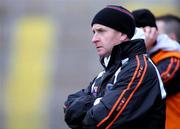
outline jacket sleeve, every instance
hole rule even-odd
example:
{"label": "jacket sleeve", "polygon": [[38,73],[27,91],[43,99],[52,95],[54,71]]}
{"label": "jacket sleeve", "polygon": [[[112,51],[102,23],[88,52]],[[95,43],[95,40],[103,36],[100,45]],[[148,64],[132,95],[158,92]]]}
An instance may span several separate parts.
{"label": "jacket sleeve", "polygon": [[74,101],[77,101],[75,100],[83,96],[87,96],[89,94],[88,90],[89,92],[89,86],[87,89],[83,89],[73,94],[70,94],[64,104],[64,108],[63,106],[64,110],[65,113],[66,111]]}
{"label": "jacket sleeve", "polygon": [[180,59],[179,59],[175,57],[171,57],[167,58],[161,61],[157,64],[156,65],[159,71],[164,84],[165,84],[165,88],[167,92],[168,95],[173,94],[174,94],[180,91],[180,84],[178,79],[180,78]]}
{"label": "jacket sleeve", "polygon": [[68,98],[65,102],[64,105],[65,121],[68,125],[70,128],[75,129],[80,129],[82,128],[82,124],[81,124],[84,117],[88,109],[89,110],[91,108],[94,101],[94,97],[91,93],[90,88],[91,90],[91,84],[90,85],[87,89],[84,89],[68,96]]}
{"label": "jacket sleeve", "polygon": [[71,105],[70,105],[66,111],[65,116],[65,120],[69,127],[73,128],[74,129],[78,129],[82,128],[82,119],[83,121],[85,114],[86,116],[86,112],[92,107],[94,101],[94,97],[91,95],[86,95],[79,97],[73,101]]}
{"label": "jacket sleeve", "polygon": [[158,81],[155,80],[157,80],[157,76],[154,72],[156,70],[152,67],[148,67],[148,65],[147,60],[141,61],[137,57],[137,61],[132,64],[129,65],[122,69],[118,76],[118,80],[113,86],[111,89],[107,89],[104,96],[101,98],[100,102],[91,108],[87,113],[83,121],[83,125],[85,129],[91,129],[102,128],[104,129],[112,127],[113,128],[121,127],[122,129],[128,126],[128,127],[133,128],[134,127],[129,124],[126,123],[130,122],[135,121],[140,118],[152,107],[156,100],[160,96],[159,85]]}

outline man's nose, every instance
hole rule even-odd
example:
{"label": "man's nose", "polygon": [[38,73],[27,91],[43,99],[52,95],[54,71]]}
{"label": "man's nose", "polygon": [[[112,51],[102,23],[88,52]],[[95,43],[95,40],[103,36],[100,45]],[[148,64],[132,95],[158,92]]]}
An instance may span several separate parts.
{"label": "man's nose", "polygon": [[97,34],[94,34],[92,38],[92,42],[95,43],[99,40]]}

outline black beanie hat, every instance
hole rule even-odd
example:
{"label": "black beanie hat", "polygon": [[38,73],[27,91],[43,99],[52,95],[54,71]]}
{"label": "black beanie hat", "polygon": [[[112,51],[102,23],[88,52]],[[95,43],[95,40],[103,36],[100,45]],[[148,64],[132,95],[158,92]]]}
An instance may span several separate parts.
{"label": "black beanie hat", "polygon": [[127,34],[128,38],[132,38],[134,34],[135,30],[135,23],[133,15],[126,9],[120,6],[110,5],[106,7],[98,12],[95,16],[92,21],[91,26],[93,26],[93,24],[100,24],[111,28],[121,32],[125,34]]}
{"label": "black beanie hat", "polygon": [[132,11],[132,13],[135,19],[136,27],[146,27],[144,26],[156,27],[157,28],[156,24],[156,20],[155,17],[150,10],[146,9],[137,9],[139,10]]}

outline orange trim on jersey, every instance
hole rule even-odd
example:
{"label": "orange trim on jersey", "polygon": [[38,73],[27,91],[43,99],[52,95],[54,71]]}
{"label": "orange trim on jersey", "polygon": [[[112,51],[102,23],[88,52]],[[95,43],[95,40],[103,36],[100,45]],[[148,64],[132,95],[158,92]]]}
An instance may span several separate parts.
{"label": "orange trim on jersey", "polygon": [[147,62],[145,58],[147,57],[143,56],[145,64],[145,67],[141,77],[137,85],[128,98],[125,104],[119,112],[114,119],[105,129],[109,129],[121,114],[126,107],[132,97],[136,91],[139,87],[142,82],[142,81],[144,78],[147,68]]}
{"label": "orange trim on jersey", "polygon": [[170,77],[169,77],[165,80],[163,81],[166,82],[172,78],[172,76],[173,78],[176,72],[179,68],[180,60],[178,58],[176,66]]}
{"label": "orange trim on jersey", "polygon": [[180,52],[170,51],[162,51],[164,50],[161,51],[154,56],[152,58],[153,62],[156,64],[160,61],[166,58],[173,57],[175,57],[180,58]]}
{"label": "orange trim on jersey", "polygon": [[140,57],[136,56],[137,66],[134,72],[133,77],[132,77],[130,82],[125,90],[122,91],[124,92],[122,92],[117,100],[109,113],[106,117],[97,124],[97,127],[101,126],[106,120],[108,120],[117,106],[125,93],[131,86],[134,81],[137,74],[138,70],[140,66],[140,63],[139,58]]}
{"label": "orange trim on jersey", "polygon": [[161,76],[164,82],[164,77],[167,77],[167,75],[172,67],[173,63],[173,57],[172,59],[171,57],[170,62],[167,68],[161,75]]}
{"label": "orange trim on jersey", "polygon": [[167,97],[166,104],[166,122],[165,129],[179,129],[180,125],[180,109],[179,111],[180,107],[180,92],[178,93],[174,94],[176,95],[169,96]]}

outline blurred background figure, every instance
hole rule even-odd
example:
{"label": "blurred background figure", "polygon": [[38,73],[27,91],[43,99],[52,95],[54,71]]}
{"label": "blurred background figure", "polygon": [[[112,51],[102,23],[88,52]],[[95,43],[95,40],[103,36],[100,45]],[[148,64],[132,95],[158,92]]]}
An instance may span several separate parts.
{"label": "blurred background figure", "polygon": [[180,44],[180,18],[178,16],[171,14],[167,14],[165,15],[164,15],[156,17],[156,23],[158,28],[158,32],[160,33],[164,33],[168,35],[171,39],[178,41]]}
{"label": "blurred background figure", "polygon": [[0,129],[68,129],[64,121],[63,108],[64,101],[69,93],[85,87],[94,76],[101,71],[101,67],[99,64],[99,59],[91,42],[92,35],[89,31],[90,27],[90,22],[94,14],[101,8],[109,4],[121,5],[126,7],[131,10],[139,8],[149,8],[158,16],[163,15],[170,12],[175,15],[179,16],[179,0],[156,0],[146,1],[138,0],[134,1],[130,0],[123,1],[105,0],[70,0],[72,1],[64,0],[0,0]]}
{"label": "blurred background figure", "polygon": [[180,80],[179,82],[180,74],[180,45],[176,41],[171,39],[165,34],[160,34],[158,33],[158,29],[156,25],[156,20],[154,14],[148,9],[138,9],[132,12],[135,18],[136,24],[137,27],[141,27],[144,31],[145,37],[145,43],[148,50],[148,53],[150,57],[153,61],[157,67],[161,76],[163,82],[167,93],[166,108],[166,129],[178,129],[180,125],[179,120],[180,122],[180,86]]}

